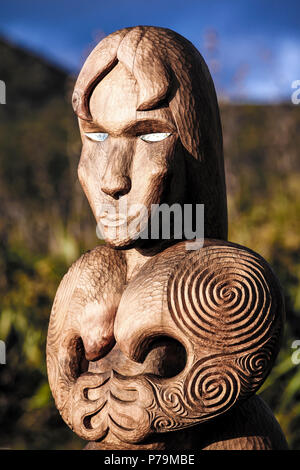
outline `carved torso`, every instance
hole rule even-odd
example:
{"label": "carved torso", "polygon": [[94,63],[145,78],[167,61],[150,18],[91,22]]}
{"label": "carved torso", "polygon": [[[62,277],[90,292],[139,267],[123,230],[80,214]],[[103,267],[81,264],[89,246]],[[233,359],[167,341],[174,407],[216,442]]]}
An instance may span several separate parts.
{"label": "carved torso", "polygon": [[[184,242],[169,248],[150,259],[130,281],[126,284],[126,263],[124,254],[106,247],[99,247],[83,255],[71,268],[63,280],[56,296],[51,317],[48,340],[48,360],[49,380],[59,409],[66,422],[85,440],[103,440],[104,449],[111,441],[137,444],[153,440],[153,433],[159,434],[178,430],[208,421],[242,403],[255,393],[269,372],[277,353],[283,317],[283,304],[280,290],[275,277],[265,261],[253,252],[233,244],[217,241],[206,241],[204,247],[193,252],[186,252]],[[274,438],[269,427],[267,434],[262,437],[264,443]],[[250,447],[257,444],[253,435],[248,443],[246,436],[241,436]],[[84,349],[90,354],[92,362],[85,360]],[[270,419],[262,406],[263,420]],[[196,428],[201,442],[202,427]],[[111,336],[117,340],[115,345],[111,340]],[[185,445],[190,446],[190,438]]]}

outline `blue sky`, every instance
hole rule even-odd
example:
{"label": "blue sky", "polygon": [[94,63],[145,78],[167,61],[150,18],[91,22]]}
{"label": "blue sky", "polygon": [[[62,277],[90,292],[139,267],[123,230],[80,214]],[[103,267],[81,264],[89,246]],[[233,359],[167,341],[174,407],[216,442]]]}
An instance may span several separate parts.
{"label": "blue sky", "polygon": [[234,101],[244,101],[275,102],[290,98],[292,92],[291,83],[300,78],[300,0],[133,0],[2,0],[0,6],[0,34],[25,47],[34,51],[70,71],[77,73],[86,55],[101,37],[123,27],[141,24],[154,25],[171,28],[191,40],[205,58],[211,70],[218,92],[219,98]]}

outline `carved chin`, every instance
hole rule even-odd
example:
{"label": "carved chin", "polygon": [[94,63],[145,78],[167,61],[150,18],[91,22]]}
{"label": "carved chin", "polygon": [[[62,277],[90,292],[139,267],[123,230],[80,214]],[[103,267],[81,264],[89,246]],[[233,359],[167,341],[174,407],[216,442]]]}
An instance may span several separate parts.
{"label": "carved chin", "polygon": [[135,222],[132,217],[128,222],[118,227],[112,226],[110,227],[99,224],[101,236],[109,246],[116,248],[131,248],[140,244],[140,236],[142,231],[148,224],[148,217],[140,222],[141,223]]}
{"label": "carved chin", "polygon": [[110,238],[106,236],[105,237],[104,239],[106,243],[109,247],[120,249],[126,249],[133,248],[138,246],[140,242],[139,239],[139,235],[137,232],[136,237],[130,238],[132,237],[120,238]]}

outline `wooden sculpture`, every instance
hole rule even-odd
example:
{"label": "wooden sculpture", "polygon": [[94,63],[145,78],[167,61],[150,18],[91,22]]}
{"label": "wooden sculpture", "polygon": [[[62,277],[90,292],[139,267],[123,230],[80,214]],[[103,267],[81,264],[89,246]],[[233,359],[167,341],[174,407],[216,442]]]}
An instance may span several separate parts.
{"label": "wooden sculpture", "polygon": [[[83,439],[91,441],[86,448],[95,449],[285,449],[286,441],[276,420],[266,404],[255,394],[271,369],[279,349],[283,326],[284,306],[280,286],[270,267],[259,255],[244,247],[227,242],[227,208],[220,118],[213,82],[203,58],[189,41],[170,30],[146,26],[139,26],[118,31],[103,39],[86,60],[75,85],[73,107],[78,117],[83,146],[78,172],[79,178],[106,243],[84,254],[72,266],[61,282],[53,305],[48,332],[47,357],[49,381],[56,405],[66,423]],[[164,237],[159,226],[159,237],[141,237],[142,232],[154,222],[150,215],[153,205],[193,207],[188,216],[184,213],[182,224],[189,223],[198,204],[204,204],[204,244],[188,249],[186,237]],[[141,206],[146,210],[139,218]]]}

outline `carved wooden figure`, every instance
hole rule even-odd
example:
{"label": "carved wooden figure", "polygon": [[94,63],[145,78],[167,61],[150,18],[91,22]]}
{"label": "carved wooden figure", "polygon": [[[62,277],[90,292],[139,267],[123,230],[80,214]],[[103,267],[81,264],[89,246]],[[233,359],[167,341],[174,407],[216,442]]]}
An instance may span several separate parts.
{"label": "carved wooden figure", "polygon": [[[79,178],[106,243],[84,254],[72,266],[61,282],[53,305],[48,332],[47,357],[49,381],[56,405],[66,423],[82,438],[91,441],[86,448],[95,449],[285,449],[286,441],[276,420],[266,404],[255,394],[271,369],[279,349],[284,317],[284,306],[280,286],[270,267],[259,255],[244,247],[227,242],[227,208],[220,118],[213,82],[203,58],[189,41],[170,30],[155,27],[139,26],[118,31],[103,39],[86,60],[75,85],[73,107],[78,117],[83,146],[78,171]],[[185,226],[194,218],[198,204],[204,204],[204,244],[189,249],[184,233],[180,240],[174,233],[175,221],[170,217],[170,236],[163,236],[163,221],[158,223],[158,237],[142,237],[154,224],[151,210],[158,205],[166,207],[193,208],[189,213],[182,211],[181,225]]]}

